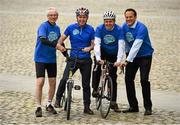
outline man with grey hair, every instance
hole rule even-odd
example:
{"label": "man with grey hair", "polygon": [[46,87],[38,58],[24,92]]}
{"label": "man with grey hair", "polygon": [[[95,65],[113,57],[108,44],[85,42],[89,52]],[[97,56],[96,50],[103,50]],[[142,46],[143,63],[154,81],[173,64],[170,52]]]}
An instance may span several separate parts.
{"label": "man with grey hair", "polygon": [[58,13],[56,9],[57,8],[51,7],[47,9],[47,21],[43,22],[39,27],[37,33],[37,38],[36,42],[34,58],[36,71],[36,85],[35,94],[37,106],[37,108],[35,112],[36,117],[42,117],[42,110],[41,105],[42,95],[42,91],[45,80],[45,71],[47,70],[49,85],[48,99],[46,107],[46,111],[47,111],[53,114],[58,114],[52,105],[52,99],[53,99],[56,87],[56,77],[57,73],[56,54],[56,46],[57,42],[61,35],[59,26],[56,25],[56,22],[58,18]]}

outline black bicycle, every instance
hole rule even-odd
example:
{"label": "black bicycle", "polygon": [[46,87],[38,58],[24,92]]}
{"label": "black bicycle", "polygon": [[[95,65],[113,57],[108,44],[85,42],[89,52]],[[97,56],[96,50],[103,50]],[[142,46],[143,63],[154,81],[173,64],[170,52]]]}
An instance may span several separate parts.
{"label": "black bicycle", "polygon": [[110,66],[111,65],[115,64],[108,61],[106,59],[103,65],[101,65],[101,73],[100,82],[98,88],[98,96],[96,98],[96,107],[98,111],[100,107],[100,111],[102,118],[106,118],[108,116],[110,109],[110,105],[112,101],[113,88],[113,84],[112,79],[109,74],[109,70]]}
{"label": "black bicycle", "polygon": [[71,103],[72,101],[72,89],[74,88],[76,90],[80,90],[81,87],[78,85],[74,85],[74,81],[72,77],[73,75],[73,71],[76,66],[77,60],[77,58],[79,51],[82,51],[82,48],[75,49],[69,48],[65,48],[68,50],[66,51],[70,51],[72,50],[77,51],[77,54],[75,59],[71,59],[67,54],[66,59],[66,61],[70,61],[73,62],[73,65],[70,66],[69,74],[68,75],[68,79],[66,83],[66,89],[64,93],[63,94],[60,104],[62,107],[64,104],[64,110],[67,111],[67,120],[71,119],[70,118]]}

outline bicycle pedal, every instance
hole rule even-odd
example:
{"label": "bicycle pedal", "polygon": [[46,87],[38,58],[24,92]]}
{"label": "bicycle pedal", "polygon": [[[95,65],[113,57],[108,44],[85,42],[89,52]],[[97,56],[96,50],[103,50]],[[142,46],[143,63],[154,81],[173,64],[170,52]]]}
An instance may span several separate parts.
{"label": "bicycle pedal", "polygon": [[75,85],[74,88],[76,90],[80,90],[81,88],[81,86],[77,85]]}

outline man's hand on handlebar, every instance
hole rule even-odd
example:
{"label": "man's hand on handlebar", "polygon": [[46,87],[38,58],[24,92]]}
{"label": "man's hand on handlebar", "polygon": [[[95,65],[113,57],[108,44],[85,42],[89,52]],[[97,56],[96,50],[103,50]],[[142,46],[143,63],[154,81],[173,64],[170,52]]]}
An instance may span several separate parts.
{"label": "man's hand on handlebar", "polygon": [[62,51],[60,52],[65,52],[66,50],[65,46],[64,48],[59,42],[56,46],[56,49]]}

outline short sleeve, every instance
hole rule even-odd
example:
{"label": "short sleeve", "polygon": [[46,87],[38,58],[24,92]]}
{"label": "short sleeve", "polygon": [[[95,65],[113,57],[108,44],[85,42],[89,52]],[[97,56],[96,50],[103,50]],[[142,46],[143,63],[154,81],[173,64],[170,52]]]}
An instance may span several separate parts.
{"label": "short sleeve", "polygon": [[136,39],[140,39],[144,40],[146,37],[148,33],[148,31],[146,27],[145,26],[141,26],[138,31],[137,34]]}
{"label": "short sleeve", "polygon": [[95,37],[100,38],[101,38],[101,34],[100,36],[101,32],[100,34],[100,29],[101,28],[97,27],[95,33]]}
{"label": "short sleeve", "polygon": [[38,30],[38,37],[45,37],[46,39],[46,33],[47,31],[46,26],[43,22],[43,24],[41,24]]}
{"label": "short sleeve", "polygon": [[94,40],[95,36],[95,32],[93,27],[91,33],[91,40]]}
{"label": "short sleeve", "polygon": [[69,36],[70,34],[70,27],[69,26],[65,29],[64,34],[64,35]]}

